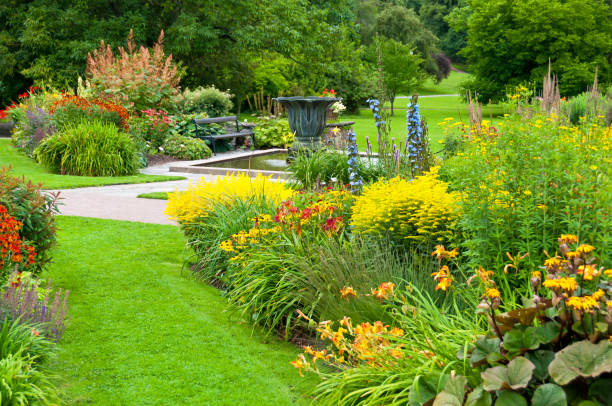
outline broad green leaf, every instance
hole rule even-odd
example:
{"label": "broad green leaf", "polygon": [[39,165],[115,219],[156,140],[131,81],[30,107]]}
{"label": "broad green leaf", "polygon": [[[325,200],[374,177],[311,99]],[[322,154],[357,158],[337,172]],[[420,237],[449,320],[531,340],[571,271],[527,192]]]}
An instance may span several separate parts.
{"label": "broad green leaf", "polygon": [[588,341],[581,341],[573,344],[558,352],[549,366],[549,372],[554,381],[561,385],[565,385],[579,376],[586,377],[597,377],[603,373],[612,371],[612,347],[607,340],[602,340],[599,344],[594,344]]}
{"label": "broad green leaf", "polygon": [[409,398],[409,406],[422,406],[433,399],[436,395],[436,382],[429,378],[422,376],[417,376],[413,382],[410,389]]}
{"label": "broad green leaf", "polygon": [[519,394],[515,392],[505,390],[498,393],[497,399],[495,402],[495,406],[527,406],[527,402],[524,397]]}
{"label": "broad green leaf", "polygon": [[589,395],[594,398],[606,405],[612,405],[612,379],[598,379],[590,385],[589,390]]}
{"label": "broad green leaf", "polygon": [[517,328],[515,328],[507,332],[503,337],[503,347],[508,351],[521,353],[527,350],[533,350],[539,348],[540,342],[536,334],[536,327],[529,327],[524,330]]}
{"label": "broad green leaf", "polygon": [[532,399],[532,406],[567,406],[567,401],[566,394],[560,386],[550,383],[539,386],[534,393]]}
{"label": "broad green leaf", "polygon": [[480,364],[486,359],[493,354],[499,354],[500,350],[500,342],[499,338],[487,338],[483,336],[478,338],[474,344],[474,348],[470,357],[471,366],[475,366]]}
{"label": "broad green leaf", "polygon": [[490,368],[481,373],[481,376],[483,380],[483,386],[488,392],[503,389],[511,389],[515,390],[527,387],[528,384],[532,376],[532,373],[535,368],[534,364],[524,357],[518,357],[513,360],[506,366],[501,366]]}
{"label": "broad green leaf", "polygon": [[536,328],[536,335],[541,344],[546,344],[551,342],[560,335],[560,325],[555,322],[548,322]]}
{"label": "broad green leaf", "polygon": [[465,406],[491,406],[492,402],[492,398],[490,393],[484,390],[482,386],[478,386],[469,394],[465,403]]}
{"label": "broad green leaf", "polygon": [[448,380],[444,388],[444,390],[437,395],[433,404],[433,406],[462,406],[465,395],[466,388],[467,382],[467,378],[463,376],[456,376]]}
{"label": "broad green leaf", "polygon": [[548,367],[554,358],[555,354],[553,351],[542,350],[538,350],[533,352],[528,352],[525,356],[535,365],[535,369],[533,373],[534,377],[542,381],[546,379],[549,375],[548,371]]}

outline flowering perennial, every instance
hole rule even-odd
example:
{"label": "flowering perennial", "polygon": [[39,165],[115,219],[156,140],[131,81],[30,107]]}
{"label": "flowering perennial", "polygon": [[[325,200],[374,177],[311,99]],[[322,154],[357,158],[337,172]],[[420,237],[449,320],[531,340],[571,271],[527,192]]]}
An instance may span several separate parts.
{"label": "flowering perennial", "polygon": [[419,241],[442,242],[450,238],[458,216],[457,205],[458,197],[457,193],[448,191],[447,184],[439,179],[437,173],[437,167],[410,181],[399,177],[387,180],[382,180],[364,188],[362,195],[356,198],[353,208],[352,224],[358,233],[373,234],[383,234],[387,233],[396,238],[402,240],[406,239]]}
{"label": "flowering perennial", "polygon": [[168,195],[169,199],[165,212],[169,217],[176,220],[180,223],[189,223],[199,218],[206,217],[208,213],[216,203],[229,203],[235,199],[265,199],[276,205],[292,196],[294,192],[283,183],[274,181],[269,177],[259,175],[253,179],[245,174],[232,174],[209,182],[203,178],[196,184],[190,184],[186,191],[175,192]]}
{"label": "flowering perennial", "polygon": [[36,255],[35,248],[23,241],[19,234],[23,224],[8,213],[6,207],[0,204],[0,271],[27,268],[34,264]]}

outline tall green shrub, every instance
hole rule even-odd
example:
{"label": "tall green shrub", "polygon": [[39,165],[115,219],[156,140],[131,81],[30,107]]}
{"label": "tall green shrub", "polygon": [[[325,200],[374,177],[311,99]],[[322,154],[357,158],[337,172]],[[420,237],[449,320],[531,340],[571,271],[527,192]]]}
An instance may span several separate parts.
{"label": "tall green shrub", "polygon": [[135,174],[139,166],[138,153],[133,140],[126,134],[118,130],[115,126],[102,123],[97,120],[91,123],[83,122],[74,127],[70,127],[44,140],[35,151],[35,156],[37,160],[50,168],[54,173],[84,176],[121,176]]}
{"label": "tall green shrub", "polygon": [[227,92],[222,91],[213,86],[209,87],[199,87],[193,90],[187,88],[175,98],[175,102],[179,110],[186,114],[192,113],[201,114],[206,114],[211,117],[227,116],[233,107],[231,99],[232,95]]}

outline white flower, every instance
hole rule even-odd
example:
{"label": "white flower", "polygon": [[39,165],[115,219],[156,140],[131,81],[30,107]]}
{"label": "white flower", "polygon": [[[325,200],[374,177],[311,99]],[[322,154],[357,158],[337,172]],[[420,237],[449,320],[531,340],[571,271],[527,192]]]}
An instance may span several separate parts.
{"label": "white flower", "polygon": [[345,111],[346,109],[346,107],[339,101],[332,104],[331,109],[334,113],[338,114]]}
{"label": "white flower", "polygon": [[161,146],[158,148],[160,152],[164,152],[164,150]]}

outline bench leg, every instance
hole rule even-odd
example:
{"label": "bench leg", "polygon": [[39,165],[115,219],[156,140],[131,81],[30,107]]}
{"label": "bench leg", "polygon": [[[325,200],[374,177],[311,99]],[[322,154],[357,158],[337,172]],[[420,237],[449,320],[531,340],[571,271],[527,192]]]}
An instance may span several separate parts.
{"label": "bench leg", "polygon": [[216,150],[215,143],[214,139],[210,138],[211,146],[213,152],[213,156],[216,156]]}

